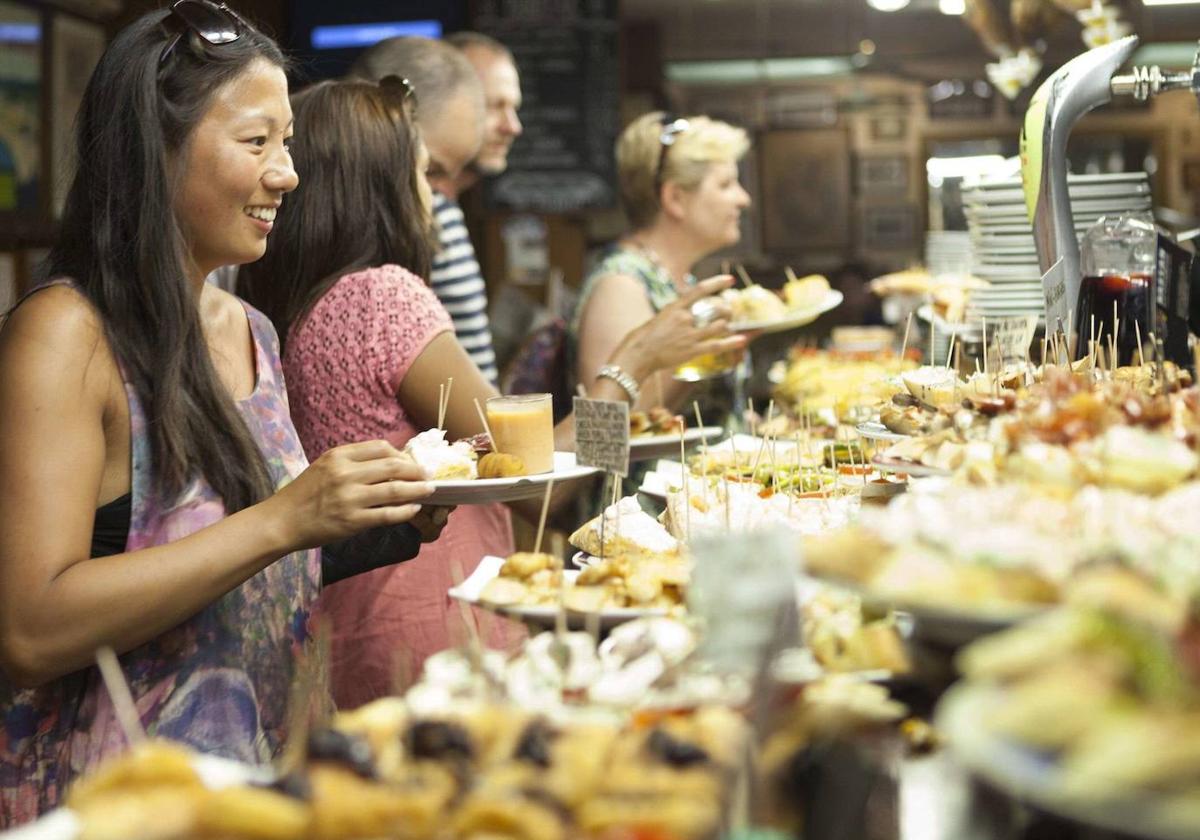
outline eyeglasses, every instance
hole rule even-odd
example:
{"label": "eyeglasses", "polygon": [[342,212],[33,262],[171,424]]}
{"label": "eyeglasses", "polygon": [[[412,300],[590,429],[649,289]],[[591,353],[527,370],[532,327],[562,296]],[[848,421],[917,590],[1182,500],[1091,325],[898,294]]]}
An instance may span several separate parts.
{"label": "eyeglasses", "polygon": [[415,88],[408,78],[390,74],[381,78],[378,83],[380,88],[387,93],[398,97],[404,103],[411,102],[414,112],[417,106],[417,100]]}
{"label": "eyeglasses", "polygon": [[663,114],[661,120],[660,147],[657,165],[655,173],[655,189],[661,187],[663,170],[668,149],[675,143],[679,135],[690,129],[690,122],[684,118],[675,118],[669,114]]}
{"label": "eyeglasses", "polygon": [[163,67],[179,43],[189,32],[193,32],[210,45],[215,46],[231,43],[241,37],[249,27],[240,17],[223,3],[215,3],[210,0],[178,0],[172,5],[170,13],[163,21],[163,25],[175,30],[176,35],[164,46],[159,59],[159,68]]}

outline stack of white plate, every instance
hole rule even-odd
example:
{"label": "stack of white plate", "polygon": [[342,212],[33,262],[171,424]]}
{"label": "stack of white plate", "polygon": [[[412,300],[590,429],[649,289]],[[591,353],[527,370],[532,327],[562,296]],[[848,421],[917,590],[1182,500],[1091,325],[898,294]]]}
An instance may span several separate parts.
{"label": "stack of white plate", "polygon": [[[968,320],[1008,317],[1036,313],[1044,316],[1044,301],[1037,255],[1020,179],[982,182],[963,194],[973,253],[973,273],[991,284],[991,288],[973,293],[967,309]],[[1130,211],[1149,211],[1151,207],[1150,186],[1146,172],[1069,176],[1068,183],[1076,233],[1080,237],[1103,215],[1113,216]]]}
{"label": "stack of white plate", "polygon": [[929,273],[935,276],[946,274],[967,274],[971,271],[972,255],[970,233],[966,231],[930,231],[926,233],[925,250],[925,264]]}

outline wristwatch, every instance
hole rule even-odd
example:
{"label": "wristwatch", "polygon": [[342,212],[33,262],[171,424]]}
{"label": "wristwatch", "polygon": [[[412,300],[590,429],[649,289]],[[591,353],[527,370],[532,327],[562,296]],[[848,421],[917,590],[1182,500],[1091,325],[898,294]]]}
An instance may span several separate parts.
{"label": "wristwatch", "polygon": [[597,377],[610,379],[620,386],[627,394],[631,404],[637,402],[640,395],[640,389],[636,380],[617,365],[606,364],[597,372]]}

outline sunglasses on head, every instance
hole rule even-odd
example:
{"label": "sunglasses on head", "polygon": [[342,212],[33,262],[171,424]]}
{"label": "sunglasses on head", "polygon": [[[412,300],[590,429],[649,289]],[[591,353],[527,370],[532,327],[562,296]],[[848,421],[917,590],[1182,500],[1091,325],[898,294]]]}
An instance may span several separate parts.
{"label": "sunglasses on head", "polygon": [[675,143],[679,135],[690,129],[690,122],[684,118],[676,118],[669,114],[663,114],[660,121],[661,127],[659,138],[660,145],[658,160],[655,173],[655,187],[661,187],[663,170],[668,149]]}
{"label": "sunglasses on head", "polygon": [[379,87],[385,92],[400,99],[404,103],[410,103],[414,112],[417,106],[417,99],[415,89],[409,79],[394,74],[390,74],[381,78],[378,83]]}
{"label": "sunglasses on head", "polygon": [[165,64],[183,38],[192,32],[209,45],[216,46],[231,43],[241,37],[248,28],[247,24],[234,12],[223,3],[216,3],[209,0],[178,0],[172,6],[169,14],[162,23],[175,33],[160,53],[159,64],[160,69]]}

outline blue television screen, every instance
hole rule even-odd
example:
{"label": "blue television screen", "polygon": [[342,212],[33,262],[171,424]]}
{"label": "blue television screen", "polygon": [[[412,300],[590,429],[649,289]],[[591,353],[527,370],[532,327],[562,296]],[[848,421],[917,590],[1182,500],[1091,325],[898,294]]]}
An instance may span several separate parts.
{"label": "blue television screen", "polygon": [[374,0],[292,0],[286,42],[290,54],[295,60],[301,81],[311,81],[344,75],[360,51],[385,38],[403,35],[415,35],[436,38],[467,27],[467,0],[395,0],[385,3]]}

